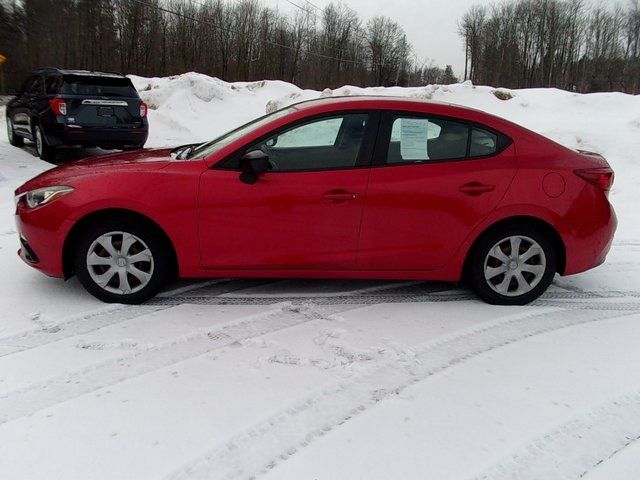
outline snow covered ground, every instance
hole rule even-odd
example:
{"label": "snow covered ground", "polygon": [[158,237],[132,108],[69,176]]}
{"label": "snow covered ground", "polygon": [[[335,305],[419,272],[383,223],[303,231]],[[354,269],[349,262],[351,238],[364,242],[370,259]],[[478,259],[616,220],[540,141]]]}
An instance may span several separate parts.
{"label": "snow covered ground", "polygon": [[[544,298],[527,307],[494,307],[480,303],[468,292],[443,283],[389,282],[226,280],[174,285],[153,302],[137,307],[101,304],[84,292],[77,281],[52,280],[23,265],[15,254],[18,242],[12,218],[14,188],[50,166],[36,159],[30,146],[18,150],[0,138],[0,479],[227,479],[231,478],[300,479],[543,479],[635,480],[640,467],[640,216],[636,186],[640,176],[640,98],[621,94],[577,95],[554,90],[520,90],[509,101],[498,100],[487,86],[455,85],[446,87],[366,89],[367,93],[433,98],[480,108],[519,122],[566,145],[604,153],[616,171],[617,181],[611,196],[621,224],[607,263],[589,273],[557,279]],[[272,108],[320,95],[282,82],[227,83],[193,73],[166,79],[133,78],[150,107],[151,147],[209,139]],[[363,94],[360,88],[343,87],[323,95]]]}

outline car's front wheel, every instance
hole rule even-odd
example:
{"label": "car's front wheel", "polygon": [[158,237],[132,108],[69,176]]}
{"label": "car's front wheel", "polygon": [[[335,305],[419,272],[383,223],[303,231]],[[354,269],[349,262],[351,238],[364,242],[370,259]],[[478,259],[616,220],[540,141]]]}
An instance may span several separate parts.
{"label": "car's front wheel", "polygon": [[24,145],[24,139],[15,133],[12,120],[8,115],[6,118],[7,134],[9,143],[13,146],[20,147]]}
{"label": "car's front wheel", "polygon": [[143,226],[131,222],[109,221],[91,228],[81,237],[75,254],[74,267],[80,281],[89,292],[102,301],[113,303],[138,304],[152,298],[166,283],[170,277],[171,269],[171,255],[167,246],[158,235]]}
{"label": "car's front wheel", "polygon": [[481,299],[491,304],[502,305],[524,305],[536,299],[545,292],[552,281],[557,269],[557,259],[553,244],[548,236],[534,228],[524,225],[499,228],[483,238],[473,251],[468,270],[468,279],[471,286]]}

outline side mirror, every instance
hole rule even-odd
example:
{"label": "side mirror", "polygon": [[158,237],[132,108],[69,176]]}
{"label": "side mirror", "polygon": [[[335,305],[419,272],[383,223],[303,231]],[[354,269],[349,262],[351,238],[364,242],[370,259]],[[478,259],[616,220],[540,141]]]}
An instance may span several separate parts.
{"label": "side mirror", "polygon": [[240,162],[241,173],[239,177],[240,181],[247,184],[255,184],[257,181],[259,176],[271,169],[271,165],[269,161],[269,156],[261,150],[255,150],[247,153],[240,158]]}
{"label": "side mirror", "polygon": [[11,96],[15,96],[19,95],[19,91],[17,89],[13,88],[9,88],[8,90],[7,88],[7,95]]}

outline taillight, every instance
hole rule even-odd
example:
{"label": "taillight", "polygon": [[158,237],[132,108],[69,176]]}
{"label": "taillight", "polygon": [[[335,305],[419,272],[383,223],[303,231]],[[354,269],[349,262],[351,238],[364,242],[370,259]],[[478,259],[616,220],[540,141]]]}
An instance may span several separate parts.
{"label": "taillight", "polygon": [[141,102],[140,107],[140,117],[145,117],[147,114],[147,110],[148,108],[146,103],[145,102]]}
{"label": "taillight", "polygon": [[66,101],[62,99],[58,98],[53,98],[49,100],[50,105],[55,115],[66,115],[67,113],[67,108]]}
{"label": "taillight", "polygon": [[582,169],[573,171],[575,174],[589,183],[607,191],[611,189],[614,181],[614,171],[609,167],[602,167],[598,168]]}

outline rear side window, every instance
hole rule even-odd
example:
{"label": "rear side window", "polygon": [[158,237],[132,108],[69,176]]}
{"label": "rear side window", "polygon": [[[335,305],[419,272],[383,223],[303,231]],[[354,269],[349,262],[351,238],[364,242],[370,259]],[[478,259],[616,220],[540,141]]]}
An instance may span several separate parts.
{"label": "rear side window", "polygon": [[138,98],[137,92],[128,78],[93,77],[76,75],[69,75],[64,77],[62,87],[60,93],[64,94],[73,95],[99,96],[118,97],[129,97]]}
{"label": "rear side window", "polygon": [[57,76],[50,76],[45,79],[45,94],[57,94],[61,85],[62,81],[61,77]]}
{"label": "rear side window", "polygon": [[38,95],[42,95],[44,91],[43,80],[42,75],[35,75],[30,77],[25,84],[25,93],[29,95],[37,96]]}
{"label": "rear side window", "polygon": [[411,163],[444,160],[461,159],[466,157],[469,134],[469,128],[466,124],[448,120],[412,117],[397,117],[393,123],[387,159],[387,163]]}

